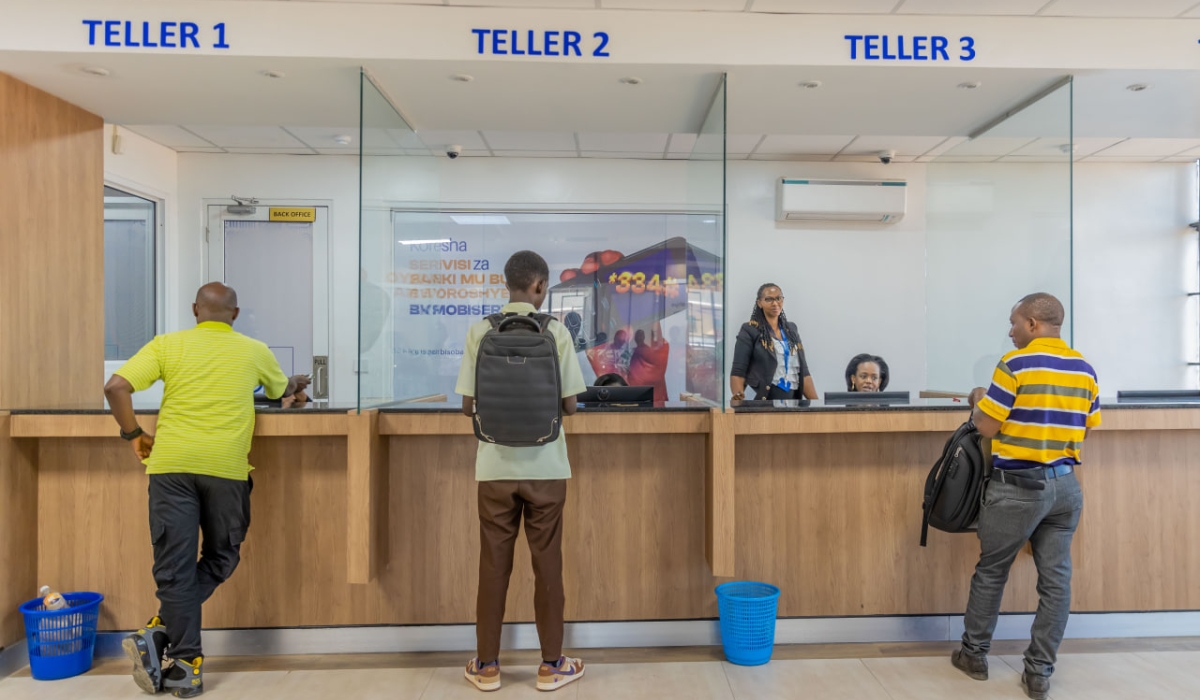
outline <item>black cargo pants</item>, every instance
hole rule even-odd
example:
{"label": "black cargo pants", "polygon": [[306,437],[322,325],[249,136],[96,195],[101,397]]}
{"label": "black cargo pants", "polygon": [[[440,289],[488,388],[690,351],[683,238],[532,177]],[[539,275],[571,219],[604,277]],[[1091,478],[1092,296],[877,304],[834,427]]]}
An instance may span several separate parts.
{"label": "black cargo pants", "polygon": [[154,558],[153,574],[160,603],[159,615],[164,622],[169,640],[167,657],[188,659],[201,654],[201,606],[233,572],[240,561],[240,549],[250,523],[250,493],[253,487],[253,480],[241,481],[201,475],[180,473],[149,475],[149,519]]}

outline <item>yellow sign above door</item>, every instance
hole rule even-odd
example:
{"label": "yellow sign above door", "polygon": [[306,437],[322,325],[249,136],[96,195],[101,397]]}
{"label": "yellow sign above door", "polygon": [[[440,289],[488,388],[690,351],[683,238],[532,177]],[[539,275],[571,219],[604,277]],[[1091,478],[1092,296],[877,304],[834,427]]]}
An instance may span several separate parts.
{"label": "yellow sign above door", "polygon": [[305,222],[315,222],[315,207],[269,207],[269,220],[273,222],[280,221]]}

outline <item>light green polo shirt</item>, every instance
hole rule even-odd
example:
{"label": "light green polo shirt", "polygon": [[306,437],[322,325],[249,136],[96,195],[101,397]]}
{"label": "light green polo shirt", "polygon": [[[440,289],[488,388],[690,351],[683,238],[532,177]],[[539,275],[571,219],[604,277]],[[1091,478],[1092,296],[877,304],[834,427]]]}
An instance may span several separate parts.
{"label": "light green polo shirt", "polygon": [[147,474],[188,473],[245,481],[251,469],[248,459],[255,422],[253,391],[261,385],[268,397],[277,398],[285,392],[288,382],[274,355],[264,343],[236,332],[228,324],[210,321],[200,323],[193,329],[157,336],[114,373],[129,381],[135,391],[145,390],[160,379],[164,381],[164,392],[150,457],[145,462]]}
{"label": "light green polo shirt", "polygon": [[[476,480],[481,481],[510,480],[549,480],[570,478],[571,474],[567,451],[565,427],[556,441],[543,446],[523,447],[512,447],[479,442],[476,463]],[[561,323],[553,320],[547,328],[556,338],[563,398],[582,393],[586,388],[570,331]],[[473,324],[468,332],[455,392],[463,396],[475,397],[475,375],[478,349],[484,336],[492,326],[486,319]],[[529,303],[509,303],[501,308],[501,313],[535,314],[537,310]]]}

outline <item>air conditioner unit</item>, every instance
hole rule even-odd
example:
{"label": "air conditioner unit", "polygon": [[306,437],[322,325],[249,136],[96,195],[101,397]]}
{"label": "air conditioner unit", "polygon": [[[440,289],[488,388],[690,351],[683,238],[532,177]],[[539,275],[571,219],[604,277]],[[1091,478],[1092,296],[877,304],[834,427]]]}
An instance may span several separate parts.
{"label": "air conditioner unit", "polygon": [[778,183],[776,221],[852,221],[894,223],[902,219],[906,211],[906,180],[845,180],[781,178]]}

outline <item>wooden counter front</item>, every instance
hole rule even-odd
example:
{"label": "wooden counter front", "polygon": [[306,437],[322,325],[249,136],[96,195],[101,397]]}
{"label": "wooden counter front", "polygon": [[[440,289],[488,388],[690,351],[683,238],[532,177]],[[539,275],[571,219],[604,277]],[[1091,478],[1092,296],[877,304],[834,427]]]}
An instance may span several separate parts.
{"label": "wooden counter front", "polygon": [[[772,582],[782,587],[781,616],[961,614],[978,548],[975,536],[932,533],[929,548],[918,548],[921,492],[925,475],[963,413],[938,411],[749,414],[713,412],[580,414],[566,423],[573,476],[566,513],[564,555],[569,620],[696,619],[717,616],[713,587],[730,575]],[[253,521],[238,571],[206,607],[206,627],[464,623],[473,621],[478,545],[474,474],[475,441],[466,420],[454,414],[367,414],[261,415],[254,445]],[[0,576],[6,601],[27,599],[38,582],[105,593],[103,629],[128,629],[140,623],[155,607],[146,511],[146,478],[124,442],[112,436],[109,416],[0,416],[0,482],[36,492],[36,532],[29,525],[29,499],[9,499],[0,513],[5,536],[0,561],[25,573]],[[1075,544],[1075,611],[1200,610],[1200,511],[1191,507],[1200,492],[1200,409],[1141,409],[1106,411],[1104,428],[1089,438],[1080,475],[1087,505]],[[527,547],[521,544],[514,567],[507,620],[532,620],[532,584]],[[1032,560],[1022,553],[1005,598],[1005,611],[1029,611],[1036,605]],[[5,618],[5,640],[20,631]],[[36,553],[21,544],[36,536]]]}

